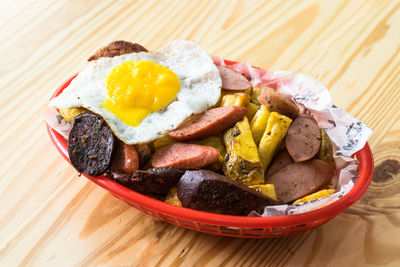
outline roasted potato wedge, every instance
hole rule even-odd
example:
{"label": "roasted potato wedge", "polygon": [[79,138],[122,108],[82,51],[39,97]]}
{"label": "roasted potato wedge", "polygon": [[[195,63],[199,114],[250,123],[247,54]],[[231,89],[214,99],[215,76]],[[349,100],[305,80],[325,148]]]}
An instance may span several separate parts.
{"label": "roasted potato wedge", "polygon": [[224,142],[227,152],[224,160],[224,164],[223,168],[225,175],[234,180],[239,181],[246,185],[251,185],[262,184],[264,181],[264,170],[257,151],[257,147],[253,139],[247,117],[244,117],[241,121],[237,122],[234,127],[231,128],[226,131],[223,136]]}
{"label": "roasted potato wedge", "polygon": [[243,93],[236,93],[234,94],[229,94],[225,95],[222,97],[221,106],[237,106],[246,107],[249,103],[251,98],[249,94]]}
{"label": "roasted potato wedge", "polygon": [[153,141],[153,145],[155,150],[156,150],[162,147],[163,146],[168,145],[168,144],[176,142],[176,141],[169,137],[169,136],[166,136],[162,137]]}
{"label": "roasted potato wedge", "polygon": [[262,89],[260,88],[253,88],[251,96],[251,102],[257,105],[260,105],[260,103],[258,99],[258,97],[261,93]]}
{"label": "roasted potato wedge", "polygon": [[251,102],[247,105],[248,110],[246,114],[247,117],[249,121],[251,121],[256,113],[260,106],[255,104]]}
{"label": "roasted potato wedge", "polygon": [[267,126],[268,120],[270,113],[268,109],[263,105],[261,105],[251,121],[250,125],[253,138],[257,146],[258,146],[264,133]]}
{"label": "roasted potato wedge", "polygon": [[178,197],[177,192],[177,191],[176,187],[174,187],[170,189],[164,201],[164,202],[177,206],[182,206],[182,204]]}
{"label": "roasted potato wedge", "polygon": [[264,184],[260,185],[253,185],[248,187],[250,188],[257,191],[258,192],[276,201],[277,201],[277,199],[274,185],[272,184]]}
{"label": "roasted potato wedge", "polygon": [[293,202],[293,204],[296,204],[305,202],[320,198],[326,197],[332,194],[337,190],[333,189],[324,189],[319,191],[318,191],[312,194],[308,195]]}
{"label": "roasted potato wedge", "polygon": [[274,156],[279,149],[281,144],[285,137],[292,120],[289,118],[276,112],[271,112],[268,121],[267,126],[265,130],[259,145],[259,149],[258,150],[263,167],[265,171],[268,167]]}
{"label": "roasted potato wedge", "polygon": [[59,112],[62,117],[69,123],[73,123],[71,122],[75,119],[74,118],[81,114],[88,112],[89,112],[88,110],[82,107],[75,107],[73,108],[63,109],[59,109]]}
{"label": "roasted potato wedge", "polygon": [[333,150],[331,141],[328,135],[324,129],[320,129],[321,139],[321,143],[320,148],[318,154],[317,154],[319,159],[323,160],[328,163],[334,168],[336,168],[336,164],[333,155]]}

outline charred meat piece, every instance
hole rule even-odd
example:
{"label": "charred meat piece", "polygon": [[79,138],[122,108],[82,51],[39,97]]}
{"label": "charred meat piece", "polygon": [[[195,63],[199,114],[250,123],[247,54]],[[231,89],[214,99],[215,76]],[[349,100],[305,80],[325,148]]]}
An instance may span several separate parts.
{"label": "charred meat piece", "polygon": [[276,204],[275,201],[253,190],[242,184],[224,176],[207,170],[197,170],[193,171],[187,171],[181,178],[178,183],[177,188],[178,197],[184,207],[202,211],[224,214],[245,216],[254,210],[260,213],[262,213],[265,206]]}
{"label": "charred meat piece", "polygon": [[136,43],[126,42],[128,41],[118,40],[120,41],[116,41],[112,42],[106,46],[99,49],[87,60],[89,61],[96,60],[101,57],[112,57],[130,53],[147,52],[148,50],[142,46]]}
{"label": "charred meat piece", "polygon": [[91,176],[97,176],[105,172],[108,168],[111,162],[112,155],[114,150],[115,138],[111,130],[102,118],[94,114],[88,113],[84,113],[75,118],[72,124],[72,128],[69,134],[68,143],[68,152],[71,163],[79,173],[85,173]]}
{"label": "charred meat piece", "polygon": [[115,180],[119,183],[137,192],[148,195],[166,196],[171,188],[175,186],[183,174],[185,173],[186,169],[176,168],[170,167],[168,168],[153,168],[146,170],[139,170],[134,172],[132,176],[123,176],[115,177]]}

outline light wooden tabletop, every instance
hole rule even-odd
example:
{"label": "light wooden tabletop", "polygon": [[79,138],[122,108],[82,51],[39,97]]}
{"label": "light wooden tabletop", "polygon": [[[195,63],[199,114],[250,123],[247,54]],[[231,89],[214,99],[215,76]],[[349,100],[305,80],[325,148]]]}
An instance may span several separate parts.
{"label": "light wooden tabletop", "polygon": [[[172,266],[261,265],[280,266],[285,265],[328,266],[400,265],[400,3],[396,1],[258,1],[94,1],[9,0],[0,2],[0,114],[1,118],[0,147],[0,265],[71,266],[99,265],[104,266]],[[47,136],[43,116],[49,97],[59,84],[84,67],[87,58],[98,48],[114,40],[120,39],[138,42],[152,51],[176,39],[196,40],[211,54],[274,70],[290,70],[304,73],[320,80],[329,88],[335,104],[346,109],[375,131],[369,142],[375,158],[375,173],[372,184],[360,201],[322,227],[299,235],[269,240],[253,240],[226,238],[194,232],[156,221],[126,204],[77,174],[58,153]]]}

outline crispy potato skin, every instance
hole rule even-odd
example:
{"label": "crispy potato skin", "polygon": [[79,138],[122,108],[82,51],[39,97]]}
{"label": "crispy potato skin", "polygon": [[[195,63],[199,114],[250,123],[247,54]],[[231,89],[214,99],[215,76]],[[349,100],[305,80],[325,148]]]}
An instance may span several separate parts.
{"label": "crispy potato skin", "polygon": [[246,185],[254,185],[264,183],[264,171],[257,151],[257,147],[254,141],[250,130],[250,126],[246,116],[245,118],[235,124],[235,126],[226,131],[223,136],[224,142],[227,151],[223,168],[225,175],[234,180],[241,182]]}

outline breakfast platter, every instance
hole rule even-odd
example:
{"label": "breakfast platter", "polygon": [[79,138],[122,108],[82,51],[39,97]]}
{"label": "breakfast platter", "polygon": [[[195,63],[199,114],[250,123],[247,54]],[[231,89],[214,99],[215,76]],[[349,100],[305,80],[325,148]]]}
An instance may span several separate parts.
{"label": "breakfast platter", "polygon": [[[397,1],[202,1],[59,1],[39,0],[15,1],[0,1],[1,106],[0,163],[0,265],[9,266],[309,266],[396,266],[400,265],[399,242],[400,140],[399,47],[400,7]],[[301,185],[297,191],[293,185]]]}

